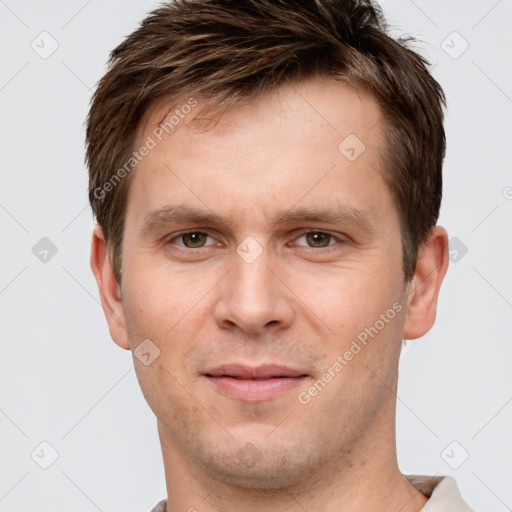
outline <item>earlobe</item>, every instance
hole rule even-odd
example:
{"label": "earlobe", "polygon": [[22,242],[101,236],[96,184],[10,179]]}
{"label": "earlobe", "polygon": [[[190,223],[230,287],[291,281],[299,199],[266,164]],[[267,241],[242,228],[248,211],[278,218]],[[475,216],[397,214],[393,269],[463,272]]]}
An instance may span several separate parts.
{"label": "earlobe", "polygon": [[130,349],[129,341],[126,330],[126,325],[123,304],[122,304],[120,287],[111,264],[107,246],[101,227],[97,225],[93,231],[92,240],[90,264],[98,286],[102,307],[108,323],[110,334],[115,343],[125,349]]}
{"label": "earlobe", "polygon": [[426,241],[419,249],[415,273],[407,288],[407,307],[403,338],[408,339],[415,339],[421,337],[429,331],[435,321],[437,304],[440,288],[448,267],[448,237],[445,229],[435,225]]}

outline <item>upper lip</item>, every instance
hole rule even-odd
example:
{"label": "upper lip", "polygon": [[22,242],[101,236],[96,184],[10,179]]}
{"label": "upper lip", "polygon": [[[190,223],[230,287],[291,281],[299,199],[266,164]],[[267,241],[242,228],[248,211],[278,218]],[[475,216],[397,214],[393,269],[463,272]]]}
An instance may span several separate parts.
{"label": "upper lip", "polygon": [[265,379],[281,377],[295,378],[308,375],[304,371],[277,364],[271,364],[256,366],[249,366],[235,363],[233,364],[225,364],[208,370],[203,373],[204,375],[214,377],[229,377],[241,379]]}

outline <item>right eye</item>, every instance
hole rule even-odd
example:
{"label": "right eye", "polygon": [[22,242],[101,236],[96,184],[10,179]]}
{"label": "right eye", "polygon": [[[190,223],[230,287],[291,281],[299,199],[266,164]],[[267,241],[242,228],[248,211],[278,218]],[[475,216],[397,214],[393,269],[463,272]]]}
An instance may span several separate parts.
{"label": "right eye", "polygon": [[[207,246],[206,242],[207,238],[211,238],[208,234],[203,232],[197,231],[190,231],[174,236],[173,238],[169,239],[168,243],[174,244],[183,247],[192,249],[197,248],[201,248]],[[182,243],[173,242],[177,240]],[[214,245],[210,243],[209,245]]]}

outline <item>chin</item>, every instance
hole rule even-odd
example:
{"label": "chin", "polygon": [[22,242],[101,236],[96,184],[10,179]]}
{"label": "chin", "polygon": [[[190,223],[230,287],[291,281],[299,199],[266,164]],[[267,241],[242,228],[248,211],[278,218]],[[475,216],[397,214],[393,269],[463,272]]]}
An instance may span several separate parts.
{"label": "chin", "polygon": [[311,465],[298,465],[295,463],[269,464],[260,462],[257,467],[247,468],[241,465],[219,464],[211,464],[203,468],[215,478],[232,487],[237,487],[244,490],[265,491],[277,491],[286,488],[292,488],[308,480],[314,472]]}
{"label": "chin", "polygon": [[320,454],[318,450],[307,450],[307,444],[296,440],[288,446],[281,444],[260,442],[256,444],[249,441],[234,450],[230,446],[224,445],[215,450],[211,448],[198,454],[204,471],[226,484],[246,490],[263,491],[271,491],[294,487],[310,479],[314,473],[328,461],[329,453]]}

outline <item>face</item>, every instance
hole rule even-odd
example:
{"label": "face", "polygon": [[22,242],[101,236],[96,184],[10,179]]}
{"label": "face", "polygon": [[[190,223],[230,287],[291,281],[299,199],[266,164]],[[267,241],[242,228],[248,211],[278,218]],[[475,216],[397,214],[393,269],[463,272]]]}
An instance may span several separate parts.
{"label": "face", "polygon": [[[117,343],[135,351],[142,342],[146,359],[134,357],[138,378],[147,401],[157,417],[162,444],[176,459],[233,484],[263,488],[296,484],[324,467],[353,463],[354,454],[392,435],[393,393],[408,301],[402,270],[402,247],[398,212],[382,176],[384,170],[381,155],[385,127],[375,98],[337,82],[312,80],[299,85],[283,87],[251,103],[228,110],[214,126],[183,118],[171,135],[161,139],[136,168],[130,184],[122,253],[121,309],[110,329]],[[150,137],[165,111],[154,109],[140,137],[141,144]]]}

